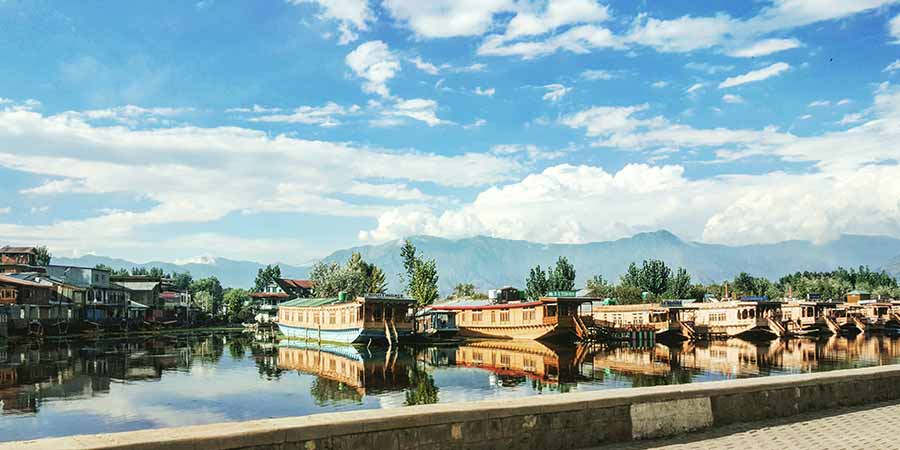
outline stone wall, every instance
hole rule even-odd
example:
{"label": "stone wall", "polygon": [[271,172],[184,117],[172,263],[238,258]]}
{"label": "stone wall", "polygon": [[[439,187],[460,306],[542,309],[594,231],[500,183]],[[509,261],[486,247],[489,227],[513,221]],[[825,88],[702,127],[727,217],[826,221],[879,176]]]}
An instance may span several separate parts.
{"label": "stone wall", "polygon": [[211,450],[426,449],[483,449],[506,448],[546,450],[575,448],[670,435],[736,422],[788,416],[805,412],[891,400],[900,398],[900,366],[884,366],[821,373],[642,388],[623,389],[531,397],[522,399],[430,405],[382,410],[321,414],[311,416],[98,435],[82,436],[0,444],[0,450],[146,450],[157,449]]}

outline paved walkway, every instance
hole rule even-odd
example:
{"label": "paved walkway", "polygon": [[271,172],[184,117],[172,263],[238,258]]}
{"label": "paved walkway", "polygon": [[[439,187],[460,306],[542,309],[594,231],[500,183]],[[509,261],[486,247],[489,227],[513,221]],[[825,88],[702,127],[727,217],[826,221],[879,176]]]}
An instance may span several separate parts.
{"label": "paved walkway", "polygon": [[893,402],[800,415],[792,417],[728,426],[666,439],[651,440],[601,447],[595,450],[608,450],[615,449],[638,450],[660,449],[673,450],[695,449],[716,450],[733,449],[782,450],[883,449],[900,449],[900,402]]}

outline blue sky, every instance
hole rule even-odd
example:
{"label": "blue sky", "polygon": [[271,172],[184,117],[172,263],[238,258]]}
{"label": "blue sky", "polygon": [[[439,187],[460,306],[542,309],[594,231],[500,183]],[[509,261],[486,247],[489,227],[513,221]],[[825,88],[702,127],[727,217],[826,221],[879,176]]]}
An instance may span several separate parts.
{"label": "blue sky", "polygon": [[339,248],[423,234],[457,238],[479,234],[544,242],[590,242],[664,228],[690,240],[736,244],[802,239],[824,242],[845,233],[900,235],[900,1],[781,0],[750,2],[604,2],[589,0],[370,1],[362,0],[71,2],[0,0],[0,243],[45,243],[60,256],[93,253],[139,260],[184,260],[207,255],[301,264]]}

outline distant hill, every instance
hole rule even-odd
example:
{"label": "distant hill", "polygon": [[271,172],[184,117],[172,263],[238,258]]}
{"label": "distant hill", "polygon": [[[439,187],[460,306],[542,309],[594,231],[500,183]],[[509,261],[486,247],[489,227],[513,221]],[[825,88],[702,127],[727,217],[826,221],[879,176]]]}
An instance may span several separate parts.
{"label": "distant hill", "polygon": [[[53,257],[52,262],[54,264],[94,267],[98,264],[104,264],[115,269],[130,269],[134,267],[158,267],[167,273],[174,272],[190,272],[195,279],[212,276],[216,276],[224,286],[250,288],[253,284],[258,270],[266,265],[256,262],[232,260],[224,258],[204,258],[203,262],[180,264],[156,261],[137,263],[125,260],[101,256],[86,255],[76,258]],[[283,276],[291,278],[306,278],[309,268],[279,264]]]}
{"label": "distant hill", "polygon": [[[578,276],[577,282],[580,286],[588,278],[598,273],[611,280],[617,280],[631,262],[654,258],[665,260],[669,265],[687,268],[696,281],[711,282],[729,279],[742,271],[774,279],[791,272],[809,270],[830,270],[839,266],[850,267],[867,265],[874,269],[881,267],[893,257],[900,255],[900,239],[877,236],[846,235],[820,246],[804,240],[762,245],[730,246],[698,243],[683,240],[668,231],[656,231],[614,241],[580,244],[545,244],[485,237],[477,237],[454,240],[425,236],[418,236],[409,238],[423,255],[435,259],[439,270],[441,291],[447,294],[457,282],[471,282],[481,289],[510,285],[521,287],[530,268],[539,264],[544,267],[553,264],[558,256],[566,256],[575,266]],[[397,289],[397,275],[403,271],[399,254],[400,240],[382,244],[357,247],[336,252],[324,259],[328,261],[345,261],[353,251],[359,251],[366,260],[376,264],[386,272],[392,291]]]}
{"label": "distant hill", "polygon": [[[565,256],[575,265],[579,285],[597,273],[616,281],[630,263],[653,258],[665,260],[669,265],[687,268],[696,281],[709,282],[729,279],[741,271],[774,279],[788,273],[807,270],[831,270],[839,266],[852,267],[867,265],[874,269],[883,268],[900,277],[900,239],[880,236],[845,235],[836,240],[820,245],[805,241],[787,241],[774,244],[739,246],[728,246],[685,241],[667,231],[657,231],[612,241],[581,244],[544,244],[486,237],[482,236],[455,240],[426,236],[416,236],[409,238],[425,257],[435,259],[439,270],[441,291],[445,294],[458,282],[472,282],[481,290],[506,285],[522,287],[529,268],[539,264],[544,267],[554,264],[558,256]],[[189,272],[196,278],[216,275],[225,286],[250,287],[262,263],[214,258],[199,263],[179,264],[161,262],[135,263],[120,259],[94,256],[84,256],[79,258],[54,258],[54,263],[94,267],[98,262],[115,268],[160,267],[166,271]],[[323,260],[344,263],[354,251],[360,252],[365,259],[381,267],[386,272],[390,291],[399,291],[398,275],[403,271],[399,253],[402,241],[392,241],[382,244],[363,246],[336,251]],[[281,264],[282,272],[286,277],[305,278],[310,268]]]}

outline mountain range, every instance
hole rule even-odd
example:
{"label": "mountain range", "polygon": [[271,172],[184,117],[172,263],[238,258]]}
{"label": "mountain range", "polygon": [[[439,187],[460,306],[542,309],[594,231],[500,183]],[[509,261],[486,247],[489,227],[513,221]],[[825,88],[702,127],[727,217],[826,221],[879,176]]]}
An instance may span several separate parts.
{"label": "mountain range", "polygon": [[[874,269],[883,269],[900,277],[900,239],[882,236],[843,235],[837,239],[821,244],[797,240],[768,244],[730,246],[686,241],[667,231],[661,230],[612,241],[578,244],[545,244],[480,236],[461,239],[449,239],[427,236],[414,236],[409,238],[425,258],[435,258],[439,272],[441,292],[447,294],[457,282],[473,283],[481,290],[505,285],[522,286],[529,269],[537,265],[551,266],[559,256],[565,256],[576,266],[578,285],[597,273],[610,280],[617,280],[630,263],[652,258],[665,260],[670,266],[688,269],[695,281],[710,282],[728,279],[743,271],[775,280],[785,274],[800,271],[816,271],[831,270],[839,266],[852,267],[867,265]],[[168,272],[190,272],[196,279],[214,275],[226,286],[250,287],[262,263],[215,258],[184,264],[162,262],[134,263],[126,260],[95,256],[83,256],[79,258],[54,258],[54,263],[90,266],[102,263],[114,268],[159,267]],[[322,259],[327,262],[345,263],[352,252],[360,252],[364,259],[379,266],[387,275],[390,292],[399,291],[399,275],[402,271],[400,252],[401,240],[374,245],[361,246],[337,251]],[[301,278],[308,276],[310,267],[280,264],[283,276]]]}

